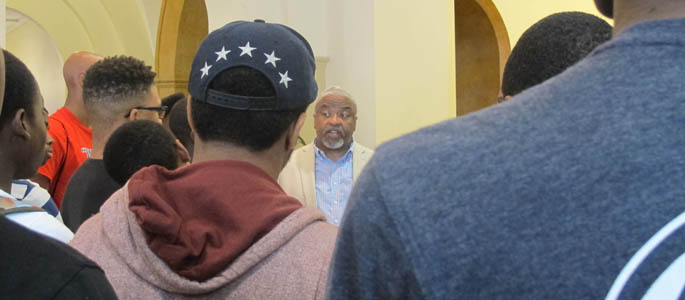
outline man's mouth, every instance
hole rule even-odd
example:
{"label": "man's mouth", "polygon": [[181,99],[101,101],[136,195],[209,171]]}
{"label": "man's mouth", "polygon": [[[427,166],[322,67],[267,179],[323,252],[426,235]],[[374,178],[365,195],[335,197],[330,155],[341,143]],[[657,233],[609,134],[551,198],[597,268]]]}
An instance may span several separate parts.
{"label": "man's mouth", "polygon": [[343,131],[335,129],[331,129],[333,130],[329,130],[324,133],[328,136],[341,137],[345,136],[344,135]]}

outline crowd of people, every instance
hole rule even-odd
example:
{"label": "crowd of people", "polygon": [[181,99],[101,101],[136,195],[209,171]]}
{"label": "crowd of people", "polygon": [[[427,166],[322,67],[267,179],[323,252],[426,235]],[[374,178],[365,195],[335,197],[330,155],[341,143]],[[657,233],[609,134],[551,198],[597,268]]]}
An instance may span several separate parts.
{"label": "crowd of people", "polygon": [[[158,96],[153,69],[135,57],[76,52],[64,62],[63,73],[68,92],[64,107],[48,117],[36,79],[22,61],[5,49],[0,56],[0,194],[0,298],[17,299],[527,299],[681,299],[685,294],[685,157],[683,150],[685,113],[685,3],[671,0],[594,0],[600,12],[615,20],[614,26],[595,16],[578,12],[556,13],[530,26],[514,47],[504,69],[499,105],[418,130],[379,146],[375,151],[355,142],[358,100],[342,87],[331,86],[320,93],[315,78],[314,52],[305,37],[287,26],[258,20],[231,22],[210,33],[199,46],[191,66],[187,93]],[[298,148],[308,105],[314,105],[315,140]]]}

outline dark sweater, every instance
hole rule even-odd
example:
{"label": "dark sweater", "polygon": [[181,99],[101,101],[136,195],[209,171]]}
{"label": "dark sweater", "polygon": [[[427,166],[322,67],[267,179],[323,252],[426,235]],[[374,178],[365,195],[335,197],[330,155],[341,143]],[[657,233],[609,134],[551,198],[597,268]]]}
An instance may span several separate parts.
{"label": "dark sweater", "polygon": [[116,295],[101,269],[93,262],[70,247],[60,242],[28,230],[0,215],[0,236],[3,240],[0,244],[0,298],[7,299],[116,299]]}
{"label": "dark sweater", "polygon": [[110,177],[105,168],[103,160],[95,159],[88,159],[82,164],[72,176],[67,187],[61,210],[62,216],[65,224],[75,233],[80,225],[93,215],[97,213],[104,202],[117,190],[122,187]]}
{"label": "dark sweater", "polygon": [[[605,299],[641,299],[681,299],[685,278],[685,153],[685,18],[639,24],[626,30],[563,73],[502,104],[466,116],[428,127],[380,146],[353,188],[336,246],[329,285],[329,299]],[[652,293],[660,291],[673,292],[669,295]]]}

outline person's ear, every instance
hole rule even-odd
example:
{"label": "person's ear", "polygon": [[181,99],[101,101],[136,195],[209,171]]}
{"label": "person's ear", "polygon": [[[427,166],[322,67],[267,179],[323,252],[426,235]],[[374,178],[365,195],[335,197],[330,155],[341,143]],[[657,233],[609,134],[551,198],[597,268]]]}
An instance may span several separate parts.
{"label": "person's ear", "polygon": [[177,139],[175,141],[175,149],[178,159],[179,163],[179,167],[189,164],[190,164],[191,160],[191,158],[189,152],[183,144]]}
{"label": "person's ear", "polygon": [[10,123],[10,127],[15,135],[28,140],[31,136],[28,129],[29,128],[28,123],[28,115],[24,109],[20,107],[15,113]]}
{"label": "person's ear", "polygon": [[83,88],[83,84],[85,77],[85,72],[80,72],[78,76],[78,80],[77,83],[80,88]]}
{"label": "person's ear", "polygon": [[510,95],[508,95],[504,97],[504,101],[507,101],[511,99],[513,97]]}
{"label": "person's ear", "polygon": [[300,133],[302,127],[306,119],[306,112],[302,112],[299,116],[295,122],[291,125],[286,133],[287,134],[286,139],[286,150],[291,150],[295,148],[297,144],[297,139]]}
{"label": "person's ear", "polygon": [[135,108],[134,108],[132,109],[131,109],[129,114],[127,118],[127,121],[134,121],[138,119],[139,110]]}

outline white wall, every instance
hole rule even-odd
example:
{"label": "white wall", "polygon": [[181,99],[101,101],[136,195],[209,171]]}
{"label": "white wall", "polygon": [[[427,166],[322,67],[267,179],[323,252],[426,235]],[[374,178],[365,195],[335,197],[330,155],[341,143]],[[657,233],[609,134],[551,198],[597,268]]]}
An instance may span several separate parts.
{"label": "white wall", "polygon": [[29,18],[25,22],[11,31],[7,33],[7,44],[6,49],[15,55],[26,64],[38,82],[47,109],[51,114],[64,105],[66,94],[66,88],[62,74],[62,62],[63,60],[55,42],[41,26]]}

